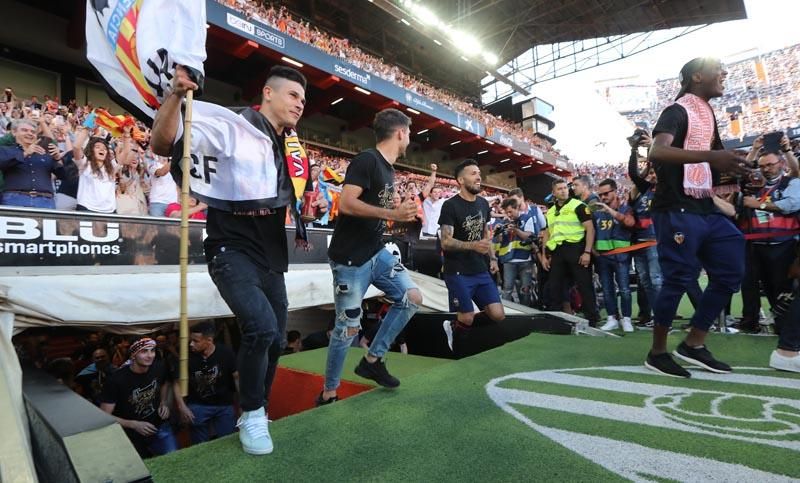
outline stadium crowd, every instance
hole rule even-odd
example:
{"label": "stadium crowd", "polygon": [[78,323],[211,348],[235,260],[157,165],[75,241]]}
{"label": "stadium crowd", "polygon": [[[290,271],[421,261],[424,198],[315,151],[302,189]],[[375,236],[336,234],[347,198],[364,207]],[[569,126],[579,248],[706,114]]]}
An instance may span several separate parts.
{"label": "stadium crowd", "polygon": [[440,87],[435,87],[403,71],[398,67],[387,63],[383,60],[367,53],[357,46],[351,44],[348,39],[338,38],[299,18],[295,17],[283,6],[276,8],[274,4],[255,0],[217,0],[217,1],[246,15],[248,19],[257,21],[281,31],[302,42],[307,43],[325,52],[348,62],[355,66],[392,83],[433,100],[447,108],[469,116],[480,121],[486,126],[489,133],[496,131],[514,136],[543,150],[560,157],[560,153],[547,141],[534,135],[532,131],[493,115],[477,107],[471,102]]}
{"label": "stadium crowd", "polygon": [[[794,45],[751,58],[725,65],[728,72],[724,96],[712,101],[719,127],[721,138],[726,139],[737,139],[775,131],[783,131],[796,126],[800,113],[798,109],[800,105],[800,45]],[[622,113],[633,122],[652,129],[661,111],[673,101],[674,93],[678,91],[679,83],[677,77],[656,81],[656,98],[652,104],[641,109]]]}
{"label": "stadium crowd", "polygon": [[[0,204],[4,205],[127,215],[180,217],[179,188],[169,174],[170,159],[154,155],[149,146],[150,131],[145,125],[126,116],[110,116],[102,109],[88,105],[80,106],[73,100],[62,104],[58,98],[32,96],[27,99],[18,99],[12,87],[7,87],[0,105],[0,171],[3,175]],[[337,189],[349,165],[349,158],[327,149],[306,144],[310,164],[319,168],[312,173],[314,189],[319,189],[317,179],[321,176],[329,190],[329,209],[332,213],[321,226],[331,225],[335,222]],[[407,184],[418,193],[428,177],[400,167],[397,172],[400,194],[405,196]],[[452,178],[438,177],[435,182],[445,199],[457,192],[457,184]],[[190,202],[190,218],[205,220],[205,205],[192,198]],[[498,196],[501,190],[487,188],[487,196]]]}

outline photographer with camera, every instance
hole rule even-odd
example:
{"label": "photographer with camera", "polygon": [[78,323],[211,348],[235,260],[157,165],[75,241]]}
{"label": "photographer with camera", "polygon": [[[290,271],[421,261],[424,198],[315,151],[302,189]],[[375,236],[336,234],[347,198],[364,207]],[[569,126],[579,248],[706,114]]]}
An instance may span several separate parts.
{"label": "photographer with camera", "polygon": [[519,303],[530,307],[532,300],[532,288],[533,266],[531,255],[538,256],[539,252],[537,247],[533,243],[535,235],[534,230],[534,222],[528,212],[527,205],[520,206],[516,197],[509,196],[502,203],[502,207],[507,219],[497,224],[494,230],[494,239],[499,241],[497,248],[498,261],[502,266],[503,279],[502,288],[502,299],[513,301],[512,294],[516,284]]}
{"label": "photographer with camera", "polygon": [[759,136],[755,141],[749,158],[757,158],[759,173],[752,173],[745,188],[746,194],[740,199],[741,208],[740,225],[745,233],[767,236],[771,233],[784,233],[779,236],[748,240],[746,246],[746,269],[742,287],[743,307],[742,321],[737,328],[747,332],[760,332],[758,323],[760,304],[759,282],[761,282],[773,311],[780,293],[791,292],[792,281],[787,275],[785,267],[789,267],[794,259],[798,236],[785,233],[800,230],[800,220],[797,215],[800,210],[800,184],[797,160],[792,153],[789,140],[783,133],[773,133],[780,134],[780,143],[769,142],[769,138],[776,139],[774,135]]}

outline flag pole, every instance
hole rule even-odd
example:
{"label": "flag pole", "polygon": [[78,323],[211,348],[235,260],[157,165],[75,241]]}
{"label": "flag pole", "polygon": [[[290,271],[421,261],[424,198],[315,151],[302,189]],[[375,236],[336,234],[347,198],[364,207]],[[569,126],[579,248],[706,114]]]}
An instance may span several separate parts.
{"label": "flag pole", "polygon": [[193,90],[188,90],[186,94],[184,121],[183,154],[181,161],[182,180],[181,191],[181,214],[179,260],[180,266],[180,311],[179,328],[180,350],[179,377],[181,396],[188,396],[188,354],[189,350],[188,301],[187,281],[188,267],[189,227],[188,217],[189,203],[189,181],[191,165],[191,133]]}

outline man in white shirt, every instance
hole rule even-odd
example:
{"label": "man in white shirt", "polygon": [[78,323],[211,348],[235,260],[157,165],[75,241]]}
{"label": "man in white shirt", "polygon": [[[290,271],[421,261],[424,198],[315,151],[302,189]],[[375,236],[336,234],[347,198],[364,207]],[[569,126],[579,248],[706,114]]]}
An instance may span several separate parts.
{"label": "man in white shirt", "polygon": [[423,199],[422,205],[424,216],[424,221],[422,229],[422,235],[436,238],[439,228],[438,222],[442,207],[445,200],[441,198],[442,192],[442,188],[434,186],[438,167],[436,164],[431,164],[430,167],[432,172],[428,181],[424,187],[421,194]]}
{"label": "man in white shirt", "polygon": [[169,204],[178,202],[177,186],[170,172],[170,163],[168,158],[157,156],[148,163],[148,170],[151,180],[151,186],[149,196],[149,215],[163,217]]}

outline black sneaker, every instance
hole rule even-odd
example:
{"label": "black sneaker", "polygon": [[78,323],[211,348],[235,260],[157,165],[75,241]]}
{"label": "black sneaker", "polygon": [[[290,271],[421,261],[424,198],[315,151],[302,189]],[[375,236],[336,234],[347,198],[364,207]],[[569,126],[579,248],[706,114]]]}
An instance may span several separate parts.
{"label": "black sneaker", "polygon": [[750,321],[746,321],[742,320],[733,325],[733,328],[737,329],[740,333],[751,334],[759,334],[761,331],[761,326],[756,322]]}
{"label": "black sneaker", "polygon": [[644,364],[647,368],[661,374],[673,377],[686,378],[690,378],[691,374],[681,366],[673,360],[669,353],[665,353],[654,355],[649,352]]}
{"label": "black sneaker", "polygon": [[732,372],[732,368],[726,363],[716,360],[707,348],[704,346],[695,349],[688,346],[684,340],[673,353],[677,357],[689,363],[703,368],[709,371],[716,373],[724,374]]}
{"label": "black sneaker", "polygon": [[400,381],[396,378],[389,374],[385,366],[385,362],[380,359],[373,363],[368,362],[364,356],[362,358],[358,365],[355,369],[355,373],[363,378],[370,379],[374,381],[381,386],[388,388],[395,388],[400,385]]}
{"label": "black sneaker", "polygon": [[323,392],[321,392],[318,396],[315,401],[315,406],[318,407],[330,404],[335,402],[339,400],[338,396],[334,396],[329,398],[327,400],[323,398]]}

